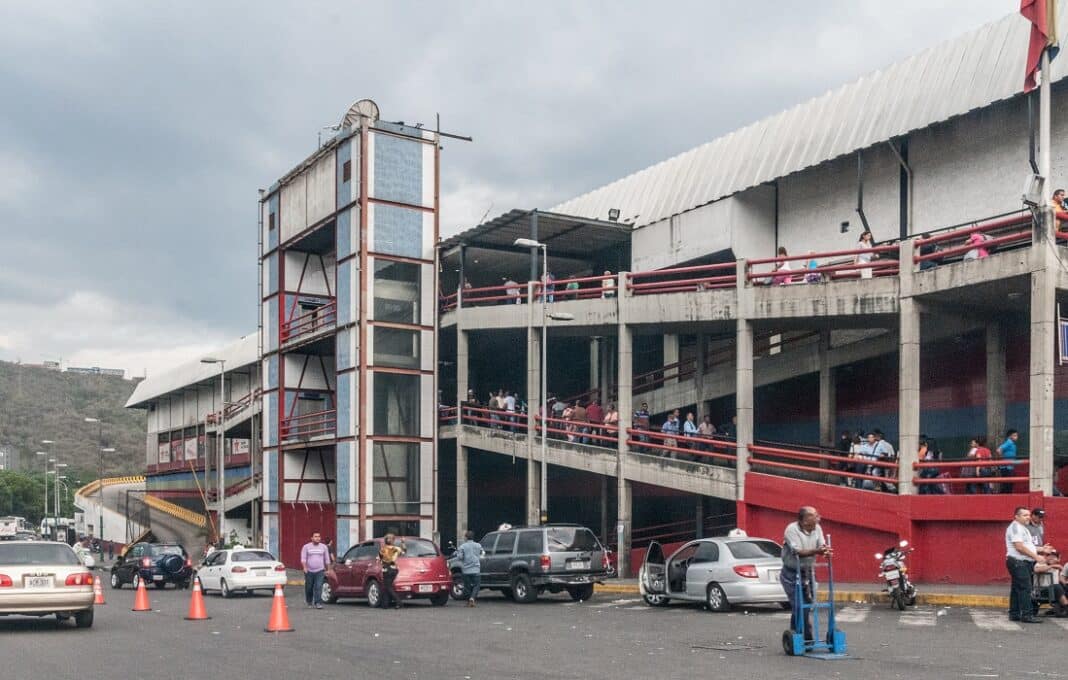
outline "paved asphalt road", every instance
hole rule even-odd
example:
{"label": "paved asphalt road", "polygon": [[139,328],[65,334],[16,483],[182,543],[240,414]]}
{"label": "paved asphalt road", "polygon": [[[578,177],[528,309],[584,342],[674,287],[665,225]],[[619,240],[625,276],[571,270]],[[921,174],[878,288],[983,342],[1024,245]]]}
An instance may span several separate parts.
{"label": "paved asphalt road", "polygon": [[297,632],[273,635],[263,632],[272,601],[267,594],[223,600],[211,593],[206,599],[210,621],[185,622],[189,591],[149,590],[154,612],[132,613],[133,590],[107,590],[108,604],[97,608],[94,628],[80,631],[48,620],[0,618],[0,658],[11,677],[83,680],[86,676],[174,680],[185,677],[218,677],[275,680],[291,678],[687,678],[727,677],[772,678],[1066,678],[1068,674],[1062,651],[1068,618],[1025,627],[1008,623],[999,611],[922,608],[902,614],[882,606],[854,605],[842,610],[852,658],[839,661],[785,658],[780,641],[786,614],[775,608],[712,614],[688,604],[653,610],[634,598],[599,595],[587,603],[571,603],[566,595],[547,597],[531,605],[517,605],[491,593],[474,610],[452,603],[440,609],[419,601],[399,611],[371,610],[362,602],[345,602],[318,610],[305,608],[299,587],[288,589],[289,617]]}

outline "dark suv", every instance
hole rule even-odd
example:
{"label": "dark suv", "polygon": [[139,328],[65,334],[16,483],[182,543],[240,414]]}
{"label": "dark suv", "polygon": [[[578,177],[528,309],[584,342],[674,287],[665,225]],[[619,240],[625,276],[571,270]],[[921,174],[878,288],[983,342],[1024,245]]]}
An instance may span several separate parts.
{"label": "dark suv", "polygon": [[135,543],[123,554],[118,557],[111,569],[110,581],[112,588],[120,589],[128,582],[136,588],[142,578],[146,584],[151,583],[162,590],[170,582],[181,588],[188,588],[193,574],[193,568],[188,555],[182,545],[171,543]]}
{"label": "dark suv", "polygon": [[[602,582],[611,572],[609,554],[590,530],[578,525],[557,524],[535,527],[516,527],[487,534],[480,542],[485,553],[481,560],[481,589],[497,590],[520,603],[534,602],[542,592],[558,593],[566,590],[573,600],[588,600],[594,593],[594,584]],[[463,585],[459,561],[454,559],[449,562],[453,580],[453,599],[466,599],[467,595]]]}

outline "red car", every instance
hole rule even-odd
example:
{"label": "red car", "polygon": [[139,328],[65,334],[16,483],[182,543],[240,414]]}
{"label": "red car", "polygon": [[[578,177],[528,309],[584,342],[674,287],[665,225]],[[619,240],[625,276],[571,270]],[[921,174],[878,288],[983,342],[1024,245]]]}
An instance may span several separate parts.
{"label": "red car", "polygon": [[[406,554],[397,560],[398,572],[393,587],[401,599],[429,599],[433,606],[442,606],[448,603],[452,582],[446,558],[432,541],[416,537],[403,537]],[[321,593],[323,602],[333,603],[340,599],[355,598],[367,599],[370,607],[382,607],[385,599],[381,562],[377,559],[383,540],[375,539],[358,544],[351,548],[339,559],[332,572],[327,573]]]}

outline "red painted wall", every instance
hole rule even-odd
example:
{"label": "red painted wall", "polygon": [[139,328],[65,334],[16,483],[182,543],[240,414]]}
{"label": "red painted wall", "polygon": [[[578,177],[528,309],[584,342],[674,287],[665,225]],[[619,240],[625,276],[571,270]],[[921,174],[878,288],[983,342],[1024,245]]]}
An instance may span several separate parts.
{"label": "red painted wall", "polygon": [[300,568],[300,554],[302,546],[309,541],[312,533],[317,530],[322,533],[323,542],[335,537],[336,529],[335,505],[326,503],[280,503],[281,542],[280,547],[281,554],[280,559],[288,568]]}
{"label": "red painted wall", "polygon": [[783,529],[796,518],[796,511],[802,505],[814,505],[821,514],[824,533],[831,535],[835,551],[835,578],[840,581],[875,581],[877,565],[873,556],[902,539],[909,540],[915,550],[909,560],[914,578],[920,583],[987,584],[1007,582],[1004,562],[1004,532],[1017,505],[1047,508],[1047,541],[1059,547],[1068,547],[1068,498],[1044,498],[1031,494],[960,496],[898,496],[801,481],[750,472],[746,480],[745,501],[740,501],[738,511],[739,523],[750,535],[766,537],[781,542]]}

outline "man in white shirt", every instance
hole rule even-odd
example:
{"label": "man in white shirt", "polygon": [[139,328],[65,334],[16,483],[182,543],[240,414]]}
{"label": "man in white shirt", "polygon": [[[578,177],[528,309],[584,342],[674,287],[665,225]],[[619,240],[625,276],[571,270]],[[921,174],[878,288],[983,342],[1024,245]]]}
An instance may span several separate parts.
{"label": "man in white shirt", "polygon": [[1031,578],[1036,563],[1045,563],[1044,558],[1036,551],[1031,534],[1028,528],[1032,514],[1028,508],[1022,506],[1016,508],[1013,522],[1007,527],[1005,536],[1006,552],[1006,566],[1011,578],[1010,607],[1009,616],[1010,620],[1026,623],[1043,623],[1042,619],[1033,616],[1033,605],[1031,597],[1032,582]]}
{"label": "man in white shirt", "polygon": [[[808,604],[812,603],[814,577],[813,570],[817,556],[831,556],[832,552],[826,542],[819,523],[821,518],[815,507],[805,505],[799,509],[797,521],[788,525],[784,532],[782,555],[782,569],[778,578],[792,606],[792,628],[797,631],[799,627],[797,617],[801,603],[796,602],[798,580],[802,585],[801,591],[803,603]],[[807,642],[813,640],[811,609],[804,616],[804,637]]]}

